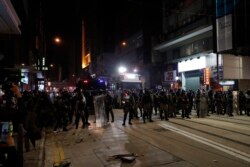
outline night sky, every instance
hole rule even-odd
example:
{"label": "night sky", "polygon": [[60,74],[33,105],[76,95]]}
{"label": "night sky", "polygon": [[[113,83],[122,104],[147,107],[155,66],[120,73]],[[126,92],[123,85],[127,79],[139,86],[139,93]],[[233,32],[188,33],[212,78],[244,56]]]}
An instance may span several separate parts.
{"label": "night sky", "polygon": [[69,1],[63,0],[45,0],[45,8],[44,12],[45,18],[45,28],[48,34],[61,34],[69,36],[74,36],[76,27],[77,26],[76,22],[81,16],[86,17],[94,17],[93,22],[98,22],[102,29],[102,34],[105,39],[110,38],[114,40],[114,44],[123,39],[136,32],[142,25],[142,19],[143,17],[142,12],[142,8],[146,6],[152,7],[150,11],[147,11],[147,13],[152,13],[154,9],[152,5],[156,0],[150,0],[142,3],[142,0],[84,0],[73,0]]}
{"label": "night sky", "polygon": [[[68,52],[68,47],[67,43],[78,40],[77,45],[80,45],[79,41],[81,37],[81,19],[87,20],[86,25],[88,29],[86,36],[89,36],[92,41],[92,37],[98,40],[94,42],[94,47],[98,47],[101,46],[101,52],[114,52],[116,46],[133,34],[138,32],[144,25],[143,21],[147,20],[157,9],[158,11],[162,8],[155,8],[153,4],[159,4],[160,1],[150,0],[147,1],[139,0],[70,0],[72,1],[65,0],[44,0],[43,16],[43,22],[46,38],[48,63],[57,63],[62,65],[67,71],[69,61],[67,57],[72,56]],[[56,36],[61,37],[65,45],[59,46],[53,44],[53,38]],[[153,24],[149,23],[145,26],[156,26]]]}
{"label": "night sky", "polygon": [[[67,63],[67,59],[65,57],[67,47],[59,48],[58,46],[54,46],[52,42],[53,37],[60,36],[65,42],[75,40],[81,36],[79,21],[83,18],[89,21],[86,26],[90,27],[88,32],[90,37],[95,36],[99,41],[104,49],[104,51],[113,52],[116,45],[133,33],[135,33],[141,26],[141,16],[140,14],[142,6],[139,0],[93,0],[89,1],[83,0],[71,0],[70,2],[65,0],[44,0],[43,22],[46,36],[46,40],[49,45],[47,49],[49,56],[48,56],[51,62],[56,62],[63,64]],[[95,25],[98,29],[98,33],[89,31],[93,28],[89,24]]]}

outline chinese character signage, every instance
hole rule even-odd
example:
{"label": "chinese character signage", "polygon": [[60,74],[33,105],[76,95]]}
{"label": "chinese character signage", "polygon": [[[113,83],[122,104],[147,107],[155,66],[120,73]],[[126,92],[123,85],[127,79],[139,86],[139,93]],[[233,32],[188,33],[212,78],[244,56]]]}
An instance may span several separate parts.
{"label": "chinese character signage", "polygon": [[172,70],[174,71],[170,71],[164,72],[164,79],[165,83],[166,81],[170,82],[173,81],[171,82],[176,81],[176,70]]}
{"label": "chinese character signage", "polygon": [[210,85],[210,77],[211,73],[210,72],[210,68],[205,68],[204,71],[204,85]]}

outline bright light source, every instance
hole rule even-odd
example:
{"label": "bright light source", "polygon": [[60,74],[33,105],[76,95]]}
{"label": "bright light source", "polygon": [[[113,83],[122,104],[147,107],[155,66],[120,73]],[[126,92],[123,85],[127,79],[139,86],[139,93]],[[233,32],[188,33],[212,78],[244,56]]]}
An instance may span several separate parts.
{"label": "bright light source", "polygon": [[128,73],[127,75],[126,73],[126,77],[129,79],[134,79],[138,76],[136,74]]}
{"label": "bright light source", "polygon": [[124,40],[122,43],[122,46],[126,46],[127,44]]}
{"label": "bright light source", "polygon": [[62,40],[58,37],[57,37],[53,40],[57,43],[60,43],[61,41]]}
{"label": "bright light source", "polygon": [[132,71],[136,72],[139,70],[135,69]]}
{"label": "bright light source", "polygon": [[201,57],[198,59],[186,60],[188,61],[180,62],[178,64],[178,71],[181,72],[196,70],[206,68],[206,57],[204,56],[202,57]]}
{"label": "bright light source", "polygon": [[88,83],[88,80],[85,80],[82,82],[87,83]]}
{"label": "bright light source", "polygon": [[178,78],[180,77],[176,76],[176,81],[180,79]]}
{"label": "bright light source", "polygon": [[104,81],[101,79],[99,79],[99,83],[103,83]]}
{"label": "bright light source", "polygon": [[123,73],[127,71],[128,70],[124,67],[119,67],[118,69],[119,73]]}

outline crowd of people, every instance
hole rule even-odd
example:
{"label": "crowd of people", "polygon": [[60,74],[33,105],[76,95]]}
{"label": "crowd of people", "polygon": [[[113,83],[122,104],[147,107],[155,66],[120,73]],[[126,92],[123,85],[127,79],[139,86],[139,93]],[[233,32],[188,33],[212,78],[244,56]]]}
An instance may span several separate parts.
{"label": "crowd of people", "polygon": [[198,89],[196,92],[191,90],[185,91],[180,89],[175,91],[171,90],[163,91],[165,90],[146,90],[142,91],[130,90],[126,90],[117,95],[118,94],[113,94],[114,102],[114,106],[121,106],[124,110],[124,116],[123,124],[124,126],[129,112],[129,124],[133,124],[131,123],[132,118],[137,118],[141,117],[145,124],[147,119],[151,123],[153,114],[157,115],[159,112],[159,118],[162,120],[169,120],[170,117],[173,118],[180,114],[182,118],[190,119],[191,111],[195,111],[197,118],[203,118],[212,114],[224,115],[233,116],[233,111],[234,107],[239,109],[236,114],[241,115],[246,114],[244,115],[250,116],[250,90],[248,90],[244,93],[243,91],[239,91],[238,102],[234,103],[233,98],[233,93],[231,90],[225,91],[217,91],[209,90],[207,91]]}
{"label": "crowd of people", "polygon": [[58,92],[45,92],[33,91],[31,92],[25,91],[21,93],[7,92],[0,99],[0,105],[1,121],[12,121],[14,125],[14,129],[17,129],[17,125],[21,123],[27,133],[26,134],[35,147],[35,141],[39,136],[39,129],[46,127],[52,127],[54,132],[63,131],[67,131],[67,127],[70,123],[78,130],[80,121],[82,121],[81,128],[84,128],[90,125],[89,120],[89,115],[94,113],[94,97],[97,95],[101,95],[105,97],[103,102],[105,105],[104,109],[105,111],[106,120],[111,123],[115,121],[113,110],[115,108],[123,109],[124,115],[122,125],[126,126],[126,122],[131,125],[133,119],[141,119],[144,123],[149,122],[153,122],[153,115],[158,115],[160,120],[169,120],[169,118],[174,118],[180,115],[180,117],[190,119],[190,114],[195,113],[198,118],[203,118],[212,114],[226,114],[231,117],[235,114],[242,115],[244,114],[250,116],[250,90],[245,92],[239,91],[238,113],[233,113],[233,95],[231,90],[225,91],[215,91],[211,90],[207,91],[203,90],[191,91],[193,90],[185,91],[180,89],[175,91],[173,90],[138,90],[108,91],[88,91],[80,89],[76,89],[72,92],[65,90],[61,90]]}

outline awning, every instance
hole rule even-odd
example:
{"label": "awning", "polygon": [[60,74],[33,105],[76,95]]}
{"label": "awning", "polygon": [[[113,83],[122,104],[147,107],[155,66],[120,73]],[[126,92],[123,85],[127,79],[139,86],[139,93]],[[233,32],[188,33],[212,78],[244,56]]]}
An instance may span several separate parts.
{"label": "awning", "polygon": [[19,24],[20,26],[21,24],[20,20],[10,0],[0,0],[0,34],[21,34],[21,32],[19,28]]}
{"label": "awning", "polygon": [[183,36],[176,38],[176,39],[164,42],[154,47],[154,50],[163,51],[165,51],[172,48],[184,45],[187,43],[190,43],[198,40],[203,39],[207,37],[211,37],[212,35],[212,29],[213,29],[212,25],[198,30],[195,30],[192,32]]}

